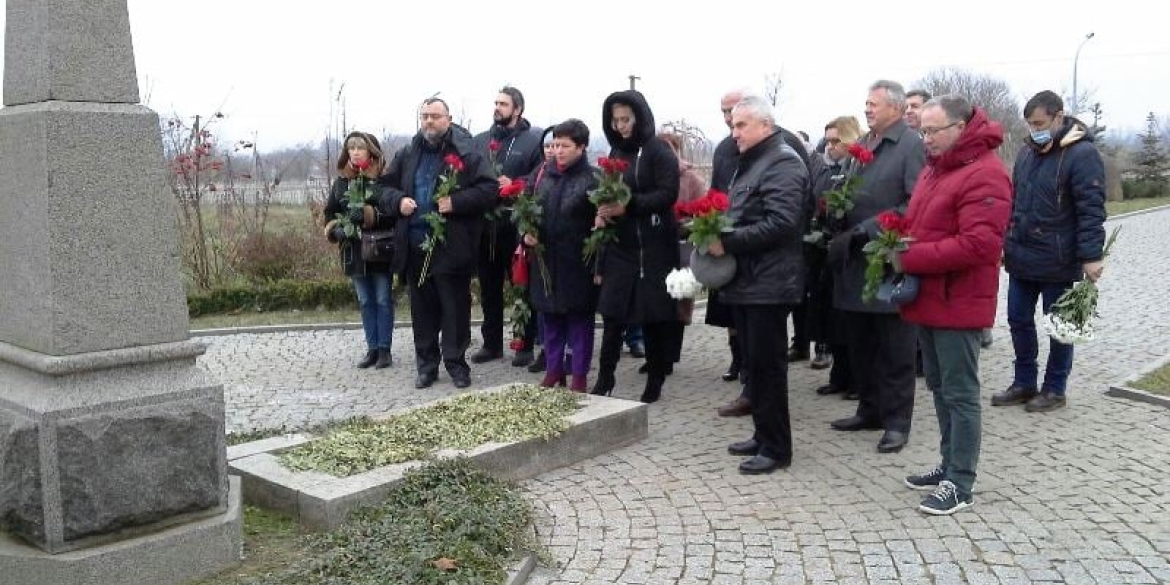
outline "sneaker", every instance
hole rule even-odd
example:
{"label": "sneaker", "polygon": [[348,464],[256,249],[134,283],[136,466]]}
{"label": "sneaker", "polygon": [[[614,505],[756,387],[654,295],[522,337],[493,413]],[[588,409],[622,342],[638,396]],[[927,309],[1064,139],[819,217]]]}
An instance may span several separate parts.
{"label": "sneaker", "polygon": [[1007,406],[1027,403],[1038,394],[1035,387],[1025,387],[1013,383],[1009,388],[999,393],[993,394],[991,398],[991,406]]}
{"label": "sneaker", "polygon": [[922,500],[918,508],[922,512],[933,515],[949,515],[973,505],[973,496],[962,497],[958,493],[956,486],[950,481],[942,480],[931,495]]}
{"label": "sneaker", "polygon": [[929,469],[918,474],[907,476],[904,481],[906,486],[912,489],[919,490],[934,490],[944,478],[944,473],[941,466],[937,465]]}
{"label": "sneaker", "polygon": [[1065,397],[1056,395],[1049,391],[1045,391],[1030,399],[1025,406],[1026,412],[1046,412],[1065,407],[1067,402]]}

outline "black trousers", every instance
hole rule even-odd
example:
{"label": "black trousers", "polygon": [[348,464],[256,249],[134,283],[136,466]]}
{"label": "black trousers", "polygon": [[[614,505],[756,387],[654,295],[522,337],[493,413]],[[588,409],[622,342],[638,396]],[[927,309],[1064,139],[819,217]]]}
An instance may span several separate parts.
{"label": "black trousers", "polygon": [[844,341],[838,336],[833,333],[838,329],[834,323],[837,319],[833,305],[833,286],[832,271],[825,266],[823,255],[818,252],[806,254],[807,264],[807,284],[806,311],[808,328],[807,333],[807,339],[813,342],[830,344]]}
{"label": "black trousers", "polygon": [[[477,276],[479,284],[483,321],[480,329],[484,348],[494,352],[502,352],[504,344],[505,298],[504,290],[511,280],[510,271],[512,254],[518,244],[518,236],[515,227],[506,219],[501,219],[494,222],[485,222],[484,235],[479,247],[477,263]],[[534,342],[536,329],[536,319],[531,319],[524,333],[525,348],[530,350]],[[496,235],[494,243],[490,240],[492,232]]]}
{"label": "black trousers", "polygon": [[[682,322],[661,322],[640,325],[643,330],[645,355],[649,371],[664,372],[667,365],[677,361],[684,329]],[[599,353],[599,371],[603,373],[613,373],[620,358],[624,331],[627,324],[606,317],[603,321],[602,341]]]}
{"label": "black trousers", "polygon": [[450,376],[469,376],[470,369],[464,355],[470,343],[470,312],[471,306],[470,275],[430,274],[419,287],[419,277],[425,254],[413,248],[407,266],[407,272],[417,373],[421,375],[435,375],[441,360]]}
{"label": "black trousers", "polygon": [[792,306],[776,305],[731,305],[743,360],[742,370],[748,375],[745,389],[752,406],[754,437],[761,445],[761,454],[777,460],[782,464],[790,464],[792,457],[792,442],[789,412],[786,350],[787,336],[787,318]]}
{"label": "black trousers", "polygon": [[885,430],[909,433],[914,405],[915,379],[915,353],[917,345],[917,327],[904,321],[896,314],[883,314],[843,311],[853,386],[861,396],[856,415],[866,420],[880,422]]}

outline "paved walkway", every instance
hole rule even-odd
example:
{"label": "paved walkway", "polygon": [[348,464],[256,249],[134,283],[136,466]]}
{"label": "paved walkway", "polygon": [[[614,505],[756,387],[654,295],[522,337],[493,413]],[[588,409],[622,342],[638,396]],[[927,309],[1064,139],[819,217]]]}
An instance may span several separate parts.
{"label": "paved walkway", "polygon": [[[911,583],[1170,583],[1170,409],[1104,396],[1106,386],[1170,351],[1170,261],[1169,210],[1115,221],[1124,228],[1101,284],[1102,340],[1078,347],[1067,409],[1044,415],[1026,414],[1022,408],[990,408],[987,398],[1010,382],[1011,359],[1002,296],[994,346],[983,354],[984,436],[974,507],[950,517],[926,517],[913,509],[922,495],[904,488],[901,477],[937,462],[938,429],[929,395],[920,383],[911,444],[899,454],[877,455],[878,431],[831,432],[827,421],[850,414],[855,404],[811,392],[826,376],[799,363],[790,370],[790,403],[796,449],[793,467],[764,477],[740,477],[725,445],[750,436],[750,420],[717,418],[713,410],[739,390],[718,380],[728,358],[722,329],[690,326],[684,358],[650,413],[650,436],[646,441],[524,483],[538,505],[538,529],[560,566],[538,570],[531,582],[543,585],[618,583],[622,584]],[[225,383],[229,432],[283,426],[291,427],[379,412],[456,392],[445,374],[431,390],[415,391],[409,330],[395,333],[395,367],[385,371],[358,371],[350,365],[361,354],[360,331],[339,331],[209,337],[210,348],[201,363]],[[473,368],[473,383],[484,386],[536,377],[501,362]],[[642,388],[636,360],[624,359],[619,366],[618,398],[636,399]]]}

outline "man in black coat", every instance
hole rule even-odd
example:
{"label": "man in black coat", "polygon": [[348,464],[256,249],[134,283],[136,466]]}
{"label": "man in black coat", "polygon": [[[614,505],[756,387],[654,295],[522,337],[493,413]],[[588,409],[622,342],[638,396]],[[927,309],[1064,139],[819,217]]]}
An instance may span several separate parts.
{"label": "man in black coat", "polygon": [[734,229],[708,246],[712,256],[735,255],[737,267],[734,279],[719,290],[722,301],[731,306],[741,346],[754,427],[753,438],[728,446],[732,455],[752,456],[739,464],[741,474],[767,473],[791,464],[792,444],[788,405],[786,345],[788,312],[804,297],[802,238],[807,214],[809,179],[807,167],[796,151],[786,145],[774,122],[772,107],[761,97],[747,96],[733,110],[733,135],[740,152],[735,177],[729,188],[730,207],[727,213]]}
{"label": "man in black coat", "polygon": [[[483,314],[481,330],[483,345],[470,357],[473,363],[482,363],[503,357],[504,299],[504,287],[510,279],[509,272],[512,254],[518,243],[516,228],[511,221],[511,204],[499,199],[490,217],[485,217],[483,234],[479,249],[477,269]],[[505,86],[500,91],[494,103],[493,124],[491,128],[475,137],[476,150],[489,161],[500,187],[507,185],[513,179],[527,176],[544,161],[540,129],[534,128],[523,116],[525,105],[523,94],[515,87]],[[516,353],[511,365],[518,367],[528,366],[533,360],[532,350],[536,331],[535,319],[525,332],[524,348]]]}
{"label": "man in black coat", "polygon": [[[469,132],[452,123],[447,103],[437,98],[428,98],[420,109],[420,130],[409,144],[396,154],[383,180],[388,192],[380,204],[401,216],[397,226],[398,248],[407,252],[397,254],[393,268],[408,283],[416,358],[416,388],[427,388],[436,381],[440,359],[457,388],[470,386],[470,370],[464,355],[470,342],[470,280],[475,268],[484,212],[494,206],[497,196],[497,184],[487,159],[475,150]],[[437,243],[424,274],[426,254],[421,246],[434,233],[425,216],[432,212],[442,215],[444,237]],[[449,195],[436,201],[434,197],[444,173],[455,172],[456,182]],[[447,157],[457,157],[462,164],[462,170],[452,168]]]}
{"label": "man in black coat", "polygon": [[853,199],[854,207],[846,215],[842,229],[829,243],[828,264],[834,272],[834,306],[842,312],[853,382],[861,398],[855,416],[831,422],[832,428],[842,431],[881,429],[885,431],[877,447],[879,453],[899,452],[908,441],[914,401],[917,328],[901,320],[896,305],[875,299],[867,302],[862,299],[865,278],[866,256],[862,250],[865,243],[878,234],[876,216],[883,211],[905,209],[925,160],[925,151],[920,135],[907,126],[903,118],[906,98],[902,85],[882,79],[871,86],[865,105],[865,111],[870,130],[860,143],[873,154],[872,162],[862,163],[857,173],[861,182]]}

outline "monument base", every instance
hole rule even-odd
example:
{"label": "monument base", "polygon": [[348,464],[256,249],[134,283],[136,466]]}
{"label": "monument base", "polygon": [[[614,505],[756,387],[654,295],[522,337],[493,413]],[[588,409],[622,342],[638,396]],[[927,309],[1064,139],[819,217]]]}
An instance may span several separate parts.
{"label": "monument base", "polygon": [[228,511],[224,514],[108,545],[52,555],[0,532],[0,571],[5,583],[25,585],[176,585],[229,568],[241,560],[243,542],[242,529],[243,519],[239,478],[231,476]]}

